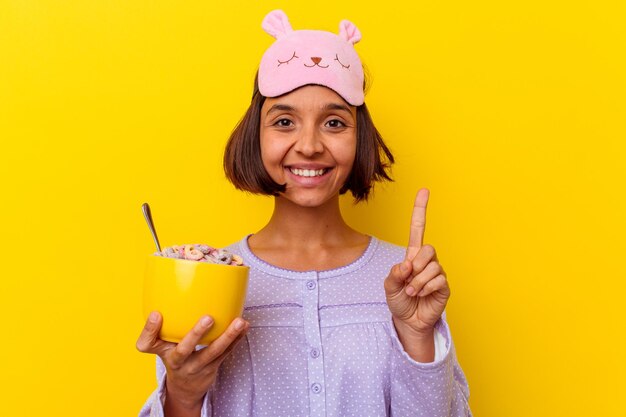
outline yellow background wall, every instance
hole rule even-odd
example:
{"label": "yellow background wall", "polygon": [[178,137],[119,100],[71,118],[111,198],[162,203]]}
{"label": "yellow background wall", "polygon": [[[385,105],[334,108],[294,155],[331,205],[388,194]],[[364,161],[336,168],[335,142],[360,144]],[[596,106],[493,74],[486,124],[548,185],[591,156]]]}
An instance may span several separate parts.
{"label": "yellow background wall", "polygon": [[115,0],[0,0],[0,249],[6,259],[0,275],[0,414],[7,416],[134,416],[155,385],[153,357],[136,352],[134,345],[143,322],[139,312],[144,255],[154,250],[139,205],[150,201],[163,244],[203,242],[224,246],[261,227],[271,211],[271,199],[237,193],[226,181],[220,166],[224,141],[249,104],[254,72],[263,51],[274,40],[259,27],[263,16],[275,7],[285,9],[295,29],[311,28],[337,31],[339,21],[346,17],[358,25],[364,37],[357,47],[374,80],[366,100],[378,127],[397,157],[394,183],[378,188],[372,202],[354,207],[348,198],[343,203],[350,224],[398,244],[406,243],[413,195],[420,186],[431,190],[426,241],[436,246],[454,291],[447,310],[460,361],[470,383],[472,408],[477,417],[622,416],[625,384],[625,252],[626,4],[622,1],[385,1],[251,1],[247,2]]}

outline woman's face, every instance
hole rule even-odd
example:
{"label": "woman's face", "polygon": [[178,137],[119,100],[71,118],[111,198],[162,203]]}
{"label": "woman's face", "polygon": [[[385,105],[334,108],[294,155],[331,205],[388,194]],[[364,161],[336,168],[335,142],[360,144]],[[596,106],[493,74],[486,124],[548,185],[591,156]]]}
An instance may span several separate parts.
{"label": "woman's face", "polygon": [[267,98],[262,106],[260,119],[260,141],[262,160],[265,168],[273,180],[280,184],[286,184],[286,191],[280,195],[300,206],[313,207],[321,205],[338,195],[339,191],[347,179],[354,163],[356,148],[356,108],[347,104],[341,97],[332,90],[325,87],[312,85],[302,87],[288,94],[275,98]]}

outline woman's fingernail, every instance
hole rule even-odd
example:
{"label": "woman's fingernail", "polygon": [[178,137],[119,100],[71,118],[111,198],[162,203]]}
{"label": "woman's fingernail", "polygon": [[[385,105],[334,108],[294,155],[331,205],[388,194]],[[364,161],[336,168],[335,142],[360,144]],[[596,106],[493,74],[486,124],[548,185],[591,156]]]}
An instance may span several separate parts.
{"label": "woman's fingernail", "polygon": [[201,324],[205,327],[206,327],[210,326],[213,321],[212,318],[208,317],[204,317],[202,320]]}
{"label": "woman's fingernail", "polygon": [[407,286],[406,291],[406,292],[409,296],[413,296],[415,293],[415,289],[411,286]]}
{"label": "woman's fingernail", "polygon": [[237,320],[235,324],[235,329],[237,330],[242,330],[245,324],[243,320]]}
{"label": "woman's fingernail", "polygon": [[149,321],[154,323],[158,321],[158,314],[155,312],[151,312],[149,316]]}

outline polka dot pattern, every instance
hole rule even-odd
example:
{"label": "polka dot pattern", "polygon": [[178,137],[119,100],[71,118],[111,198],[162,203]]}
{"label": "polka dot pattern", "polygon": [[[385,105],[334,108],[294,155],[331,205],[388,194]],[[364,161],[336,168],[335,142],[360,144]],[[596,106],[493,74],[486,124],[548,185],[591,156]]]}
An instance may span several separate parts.
{"label": "polka dot pattern", "polygon": [[[403,259],[406,249],[372,237],[369,246],[361,257],[353,263],[333,270],[299,272],[282,269],[266,263],[254,255],[248,246],[247,237],[225,249],[239,254],[250,267],[250,276],[244,316],[252,325],[248,333],[223,363],[216,382],[205,398],[202,416],[261,417],[327,416],[338,417],[390,416],[405,417],[472,416],[468,403],[469,391],[466,379],[457,361],[449,329],[444,316],[436,325],[436,357],[433,363],[417,363],[405,352],[398,338],[386,303],[383,282],[391,267]],[[157,360],[157,374],[159,385],[140,413],[140,417],[162,416],[163,387],[165,368]]]}

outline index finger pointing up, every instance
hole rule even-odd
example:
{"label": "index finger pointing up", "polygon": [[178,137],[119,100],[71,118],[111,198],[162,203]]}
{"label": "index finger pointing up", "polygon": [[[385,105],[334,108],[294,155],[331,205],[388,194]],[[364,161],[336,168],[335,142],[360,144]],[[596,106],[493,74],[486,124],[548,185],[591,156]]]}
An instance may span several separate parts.
{"label": "index finger pointing up", "polygon": [[423,241],[426,222],[426,212],[429,196],[429,189],[423,188],[419,190],[415,199],[411,222],[409,241],[407,249],[407,259],[413,259],[423,245]]}

